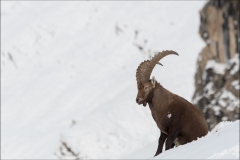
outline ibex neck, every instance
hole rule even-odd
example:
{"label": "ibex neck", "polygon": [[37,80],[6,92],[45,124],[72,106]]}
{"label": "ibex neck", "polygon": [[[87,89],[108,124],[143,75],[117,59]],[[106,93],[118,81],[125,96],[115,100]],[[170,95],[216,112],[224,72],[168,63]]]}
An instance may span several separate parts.
{"label": "ibex neck", "polygon": [[146,102],[151,103],[153,98],[153,95],[155,88],[153,89],[152,90],[148,95],[148,97],[146,101]]}
{"label": "ibex neck", "polygon": [[148,103],[151,103],[154,95],[155,90],[166,90],[159,84],[161,83],[156,82],[154,90],[153,88],[152,90],[149,94],[147,100]]}

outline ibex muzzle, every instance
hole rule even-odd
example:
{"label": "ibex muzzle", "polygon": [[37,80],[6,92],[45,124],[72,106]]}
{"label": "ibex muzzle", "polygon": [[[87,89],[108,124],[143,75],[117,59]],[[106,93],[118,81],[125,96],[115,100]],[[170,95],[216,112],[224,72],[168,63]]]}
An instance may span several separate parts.
{"label": "ibex muzzle", "polygon": [[148,96],[155,87],[155,83],[156,81],[154,75],[153,77],[150,81],[149,79],[149,82],[143,82],[142,81],[141,86],[138,90],[138,92],[137,96],[136,101],[139,105],[143,104],[144,108],[146,106],[148,98]]}

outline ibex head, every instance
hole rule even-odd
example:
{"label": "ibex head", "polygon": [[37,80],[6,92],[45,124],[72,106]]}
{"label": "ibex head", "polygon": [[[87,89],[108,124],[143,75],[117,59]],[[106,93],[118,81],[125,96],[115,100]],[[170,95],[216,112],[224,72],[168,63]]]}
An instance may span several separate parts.
{"label": "ibex head", "polygon": [[162,65],[162,64],[158,62],[164,57],[170,54],[174,54],[177,55],[179,54],[173,51],[162,51],[157,54],[150,60],[146,60],[139,65],[137,69],[136,76],[137,84],[138,88],[138,92],[137,96],[136,101],[139,105],[142,104],[144,105],[142,106],[146,106],[147,102],[148,102],[149,96],[152,90],[155,88],[156,80],[154,76],[152,77],[154,78],[150,79],[150,74],[151,76],[152,71],[156,64],[158,64]]}

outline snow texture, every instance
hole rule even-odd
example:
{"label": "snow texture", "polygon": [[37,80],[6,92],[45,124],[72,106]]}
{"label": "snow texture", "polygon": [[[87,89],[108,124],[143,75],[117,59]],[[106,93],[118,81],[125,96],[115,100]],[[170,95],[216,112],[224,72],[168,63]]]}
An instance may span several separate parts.
{"label": "snow texture", "polygon": [[235,64],[235,65],[233,69],[232,69],[230,73],[232,74],[230,75],[233,75],[237,72],[239,71],[239,54],[235,54],[235,56],[228,62],[233,64],[234,62]]}
{"label": "snow texture", "polygon": [[207,63],[205,67],[205,71],[206,70],[209,68],[213,68],[215,72],[216,73],[220,74],[224,74],[225,68],[226,70],[226,65],[224,64],[218,63],[214,60],[211,60],[207,61]]}
{"label": "snow texture", "polygon": [[166,116],[170,119],[171,118],[171,114],[170,113]]}
{"label": "snow texture", "polygon": [[240,89],[240,85],[238,80],[236,80],[232,82],[231,85],[234,86],[235,89],[238,90]]}

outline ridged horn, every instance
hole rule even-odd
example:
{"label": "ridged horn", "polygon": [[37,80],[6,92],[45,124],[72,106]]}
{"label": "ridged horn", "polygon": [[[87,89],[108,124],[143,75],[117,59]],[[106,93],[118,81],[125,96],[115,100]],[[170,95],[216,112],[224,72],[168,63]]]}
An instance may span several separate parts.
{"label": "ridged horn", "polygon": [[136,72],[136,78],[138,86],[138,88],[141,88],[141,83],[144,82],[148,82],[150,78],[150,76],[152,72],[152,71],[156,64],[160,64],[160,65],[162,64],[158,62],[164,57],[168,55],[173,54],[177,55],[179,54],[174,51],[170,50],[168,50],[160,52],[153,57],[152,58],[151,60],[146,60],[139,65]]}

